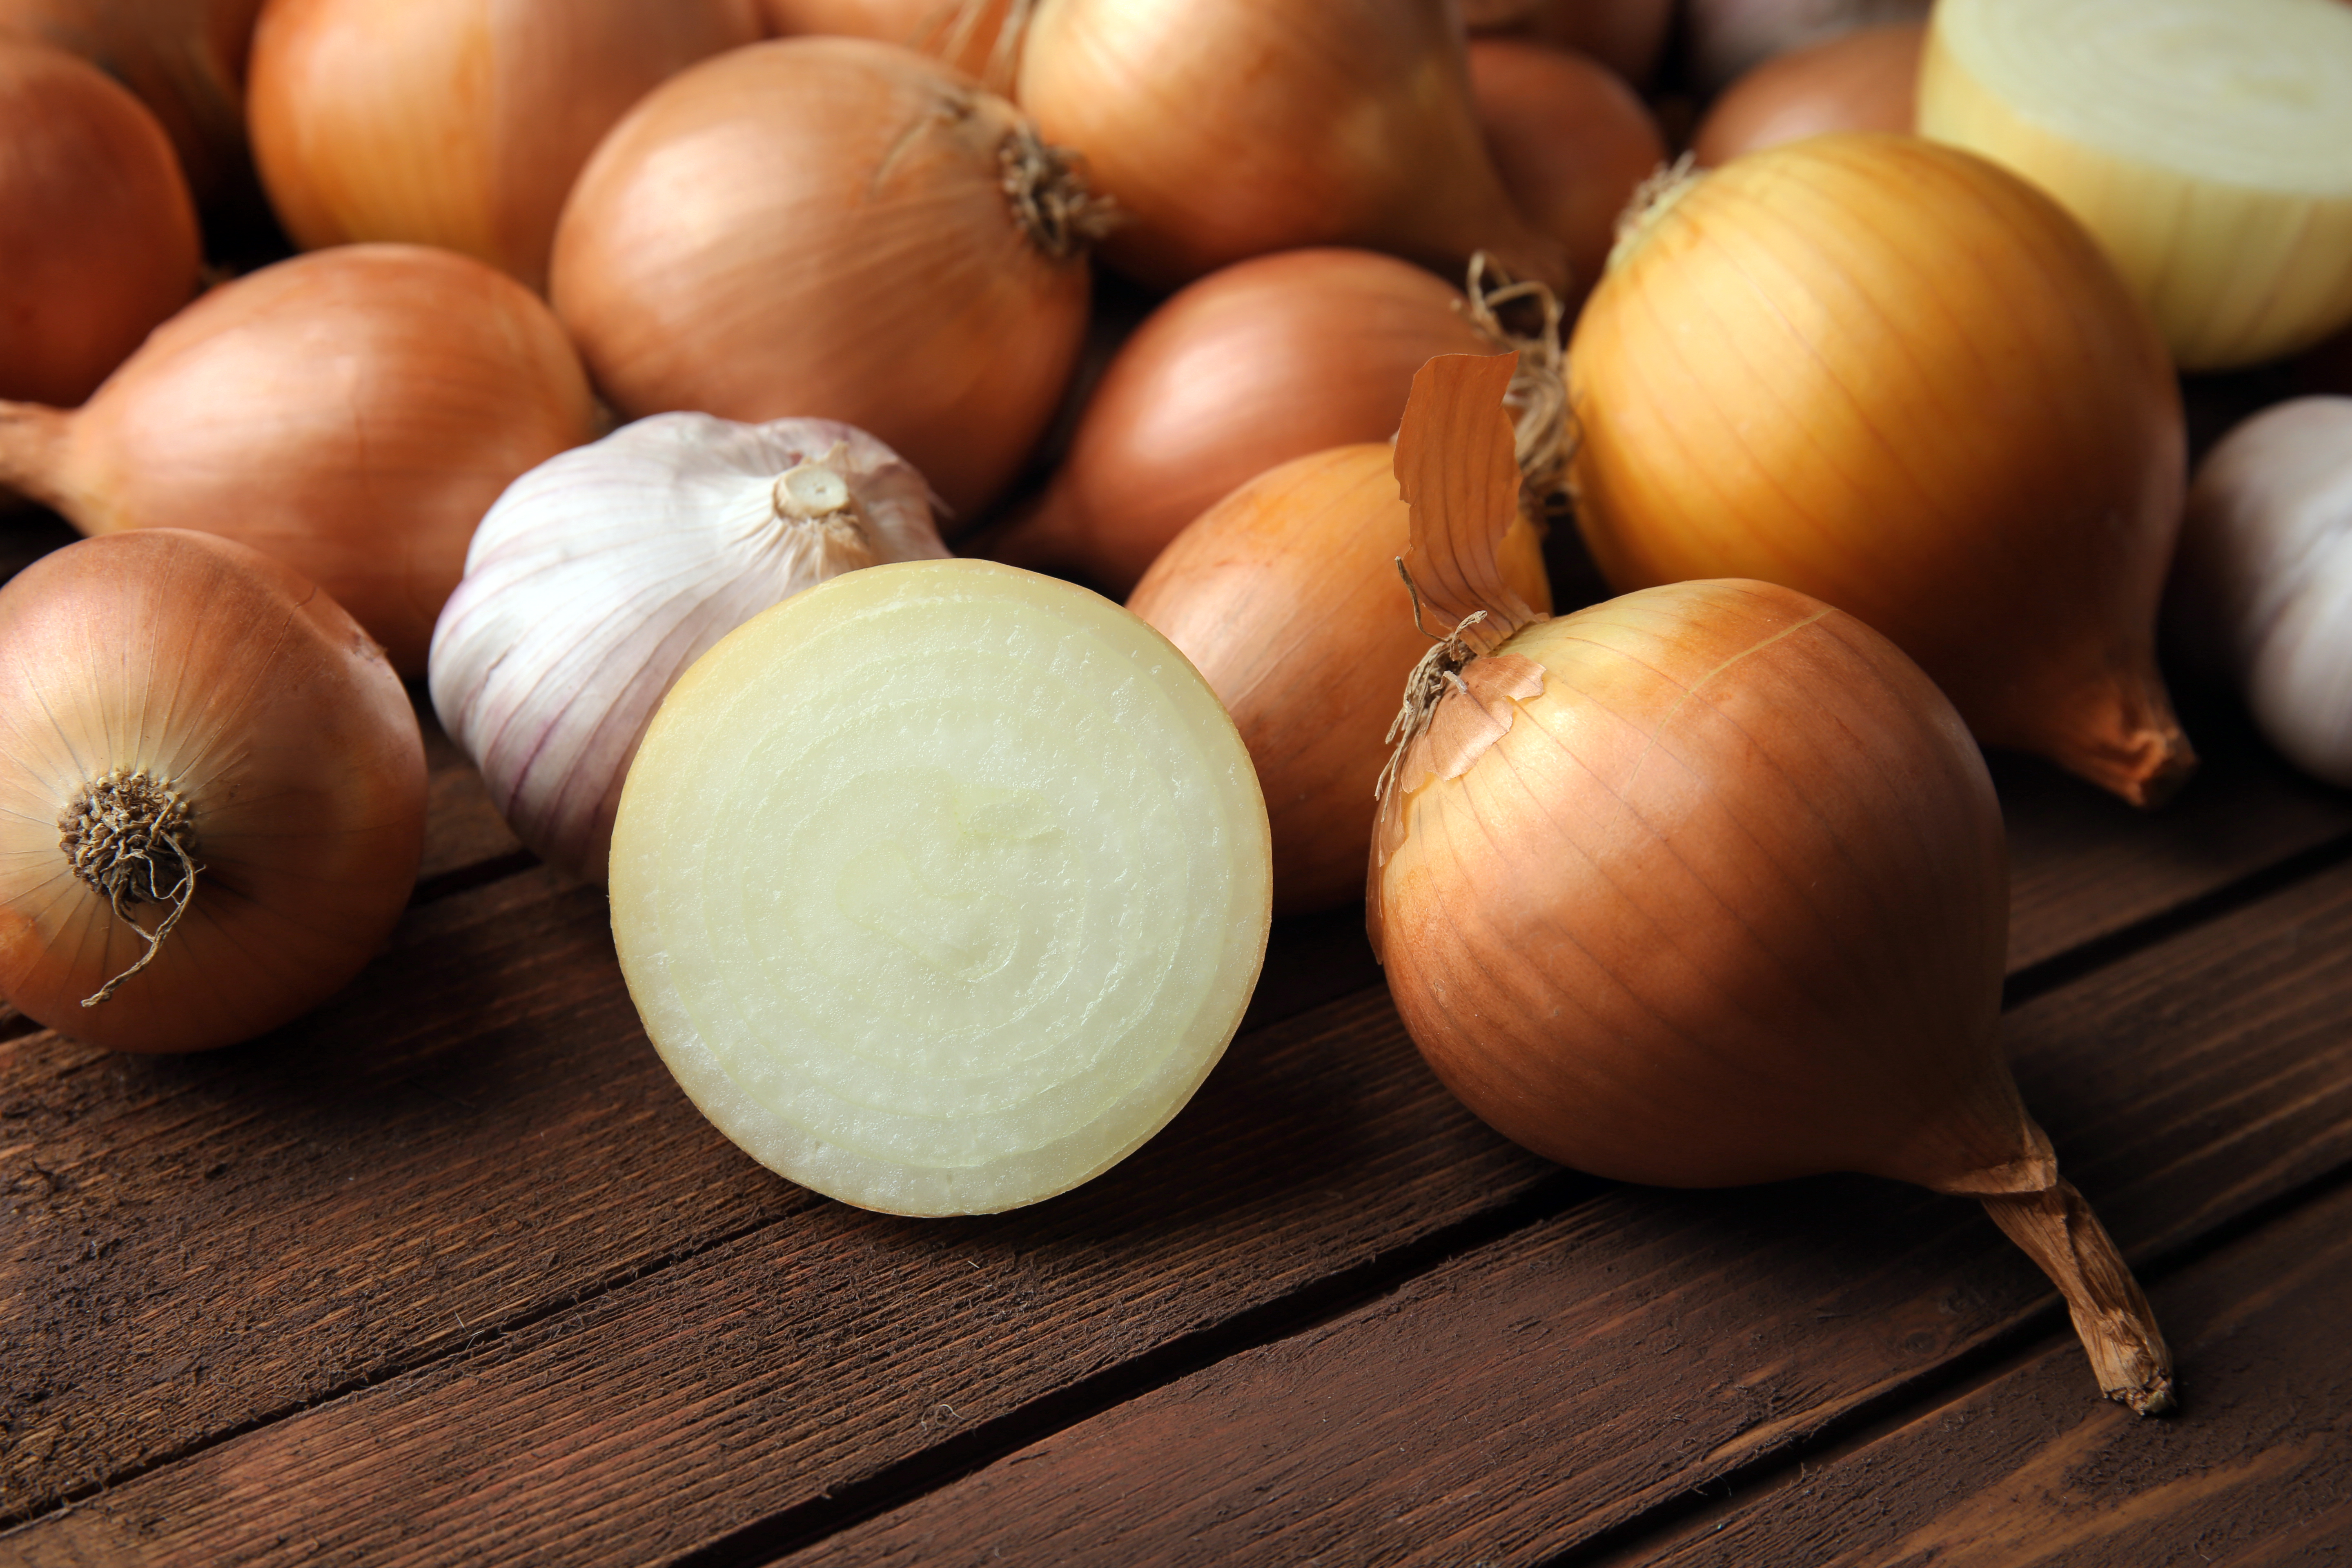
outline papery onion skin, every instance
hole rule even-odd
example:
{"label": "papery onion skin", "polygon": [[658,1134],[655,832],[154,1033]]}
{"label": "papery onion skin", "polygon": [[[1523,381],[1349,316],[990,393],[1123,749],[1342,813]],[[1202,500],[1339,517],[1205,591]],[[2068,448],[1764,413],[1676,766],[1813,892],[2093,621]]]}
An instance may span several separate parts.
{"label": "papery onion skin", "polygon": [[2190,488],[2172,590],[2179,622],[2196,653],[2220,667],[2242,692],[2263,734],[2298,767],[2339,788],[2352,788],[2352,396],[2313,396],[2275,405],[2234,427],[2205,458]]}
{"label": "papery onion skin", "polygon": [[[614,817],[631,759],[663,695],[682,671],[737,625],[837,570],[883,562],[944,557],[923,478],[869,434],[831,421],[789,420],[748,426],[694,413],[655,416],[551,459],[513,483],[485,517],[469,548],[466,574],[436,625],[429,666],[434,703],[446,731],[476,761],[493,802],[527,847],[568,876],[604,881]],[[805,460],[825,461],[837,445],[845,487],[858,510],[855,539],[833,542],[779,515],[772,492],[782,475]]]}
{"label": "papery onion skin", "polygon": [[69,406],[82,402],[146,334],[194,295],[201,259],[195,210],[170,144],[154,118],[131,93],[83,61],[58,50],[0,37],[0,397]]}
{"label": "papery onion skin", "polygon": [[1339,6],[1323,0],[1039,0],[1024,41],[1016,96],[1050,140],[1082,150],[1095,183],[1133,219],[1103,244],[1105,261],[1152,288],[1173,288],[1231,262],[1283,249],[1333,245],[1384,249],[1457,277],[1475,251],[1486,249],[1515,275],[1562,289],[1565,265],[1555,246],[1514,208],[1485,153],[1472,110],[1459,26],[1447,8],[1416,0],[1371,0]]}
{"label": "papery onion skin", "polygon": [[2333,0],[2071,0],[2065,5],[1945,0],[1930,30],[1919,83],[1919,132],[1993,159],[2048,191],[2097,238],[2133,291],[2148,304],[2182,370],[2227,370],[2291,354],[2352,321],[2352,7]]}
{"label": "papery onion skin", "polygon": [[1075,574],[1110,595],[1129,595],[1156,557],[1193,519],[1236,487],[1289,458],[1393,435],[1416,369],[1433,354],[1492,353],[1493,345],[1456,308],[1461,291],[1420,268],[1375,251],[1313,247],[1237,262],[1185,287],[1150,315],[1116,354],[1080,416],[1069,450],[1033,512],[981,543],[983,553],[1016,565]]}
{"label": "papery onion skin", "polygon": [[1670,0],[1465,0],[1460,8],[1475,42],[1480,34],[1525,39],[1595,58],[1630,84],[1645,86],[1654,71],[1671,29],[1675,7]]}
{"label": "papery onion skin", "polygon": [[1718,166],[1741,154],[1811,135],[1838,131],[1912,132],[1916,116],[1916,89],[1926,31],[1924,23],[1862,27],[1771,58],[1733,83],[1713,104],[1694,136],[1692,150],[1700,166]]}
{"label": "papery onion skin", "polygon": [[2185,435],[2179,391],[2153,324],[2077,224],[2018,178],[1974,156],[1907,137],[1844,132],[1782,145],[1736,161],[1673,193],[1622,247],[1579,321],[1568,356],[1571,397],[1583,440],[1572,471],[1580,526],[1605,576],[1618,590],[1730,574],[1780,582],[1846,610],[1891,637],[1948,691],[1981,742],[2036,751],[2138,805],[2159,802],[2194,764],[2154,665],[2155,615],[2184,491]]}
{"label": "papery onion skin", "polygon": [[1600,276],[1613,240],[1617,217],[1643,183],[1665,158],[1665,145],[1656,123],[1640,100],[1615,73],[1582,57],[1536,44],[1473,38],[1467,53],[1475,105],[1489,153],[1511,198],[1533,223],[1560,244],[1568,263],[1570,289],[1562,302],[1570,316]]}
{"label": "papery onion skin", "polygon": [[252,182],[242,97],[250,39],[263,0],[0,0],[0,33],[30,37],[79,55],[129,89],[153,112],[178,155],[181,169],[196,200],[207,205],[233,198]]}
{"label": "papery onion skin", "polygon": [[231,537],[280,558],[327,590],[378,639],[403,675],[423,674],[434,619],[461,575],[467,542],[481,516],[512,479],[556,452],[594,437],[598,416],[581,364],[547,307],[518,283],[481,263],[437,247],[345,246],[280,262],[213,290],[156,331],[82,408],[69,415],[27,405],[0,405],[0,479],[56,509],[88,535],[151,527],[184,527]]}
{"label": "papery onion skin", "polygon": [[442,245],[490,263],[534,289],[543,289],[556,218],[572,183],[604,132],[646,92],[684,66],[762,36],[752,0],[270,0],[255,34],[248,96],[254,154],[272,205],[288,233],[306,250],[363,240]]}
{"label": "papery onion skin", "polygon": [[[107,1048],[164,1053],[205,1048],[248,1038],[299,1015],[344,984],[378,949],[409,900],[421,852],[426,795],[422,744],[413,707],[380,649],[334,602],[287,567],[233,542],[180,531],[148,530],[75,543],[39,560],[0,589],[0,654],[13,678],[0,717],[0,994],[41,1024]],[[148,964],[96,1005],[81,1005],[145,951],[96,890],[76,878],[60,847],[59,817],[82,786],[116,770],[146,770],[174,784],[193,805],[186,845],[200,868],[193,898]],[[151,902],[132,910],[151,931],[161,911]]]}
{"label": "papery onion skin", "polygon": [[1009,77],[1008,49],[999,48],[1014,0],[983,0],[976,6],[968,0],[761,0],[761,9],[769,30],[776,36],[839,35],[866,37],[905,46],[942,59],[1002,92],[1004,87],[991,74],[991,66],[1002,64]]}
{"label": "papery onion skin", "polygon": [[[1409,510],[1398,494],[1391,447],[1384,443],[1344,447],[1286,462],[1234,491],[1182,531],[1139,584],[1129,606],[1181,647],[1227,706],[1257,769],[1273,833],[1276,911],[1286,915],[1333,908],[1361,896],[1375,812],[1374,785],[1390,753],[1382,736],[1396,711],[1398,691],[1432,638],[1414,625],[1412,598],[1393,563],[1409,542]],[[1551,604],[1538,531],[1522,517],[1505,537],[1501,557],[1507,584],[1532,606],[1547,613]]]}
{"label": "papery onion skin", "polygon": [[873,432],[919,468],[952,508],[968,519],[1010,482],[1050,418],[1083,340],[1090,280],[1082,255],[1048,256],[1015,215],[1005,191],[1001,154],[1028,123],[1019,111],[940,64],[895,46],[849,37],[770,40],[702,63],[652,92],[601,144],[568,201],[557,237],[551,297],[605,395],[627,416],[691,408],[745,422],[803,416],[835,418]]}

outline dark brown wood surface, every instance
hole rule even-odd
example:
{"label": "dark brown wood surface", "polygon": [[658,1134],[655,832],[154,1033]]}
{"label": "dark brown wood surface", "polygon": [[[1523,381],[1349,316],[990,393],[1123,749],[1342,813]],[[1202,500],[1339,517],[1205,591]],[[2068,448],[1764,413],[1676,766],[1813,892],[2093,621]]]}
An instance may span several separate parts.
{"label": "dark brown wood surface", "polygon": [[[2291,1458],[2336,1439],[2336,1399],[2279,1412],[2275,1368],[2234,1363],[2202,1327],[2178,1328],[2189,1406],[2176,1422],[2142,1426],[2098,1403],[2044,1285],[1969,1205],[1853,1178],[1696,1195],[1610,1187],[1528,1157],[1466,1116],[1420,1066],[1380,987],[1354,910],[1283,925],[1245,1030],[1191,1109],[1106,1178],[1036,1209],[980,1220],[906,1222],[821,1201],[758,1169],[692,1111],[645,1042],[613,960],[603,898],[533,866],[455,751],[435,735],[432,831],[418,897],[390,948],[344,995],[268,1039],[194,1058],[115,1057],[24,1025],[0,1028],[0,1563],[962,1561],[1498,1561],[1688,1553],[1714,1523],[1862,1561],[1999,1512],[2000,1466],[2064,1482],[2069,1444],[2178,1444],[2223,1411],[2278,1454],[2199,1502],[2160,1465],[2103,1469],[2152,1519],[2286,1519],[2339,1470]],[[1996,760],[2012,844],[2012,1051],[2063,1159],[2166,1301],[2240,1278],[2267,1337],[2342,1387],[2306,1291],[2340,1291],[2342,1262],[2245,1285],[2237,1264],[2335,1211],[2352,1133],[2352,800],[2299,780],[2236,734],[2170,811],[2137,816],[2030,762]],[[1867,1479],[1738,1513],[1817,1468],[1914,1465],[1915,1435],[2038,1377],[1946,1496],[1875,1535]]]}

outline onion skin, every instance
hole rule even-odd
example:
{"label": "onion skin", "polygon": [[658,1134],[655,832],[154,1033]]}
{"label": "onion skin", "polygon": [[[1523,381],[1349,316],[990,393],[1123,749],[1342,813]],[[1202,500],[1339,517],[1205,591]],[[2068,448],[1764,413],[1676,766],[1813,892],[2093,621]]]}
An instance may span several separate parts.
{"label": "onion skin", "polygon": [[[156,1052],[197,1050],[248,1038],[301,1014],[345,984],[375,953],[406,904],[422,851],[426,776],[415,710],[380,649],[333,601],[287,567],[229,540],[160,528],[79,542],[41,559],[0,589],[0,651],[13,679],[0,719],[0,993],[39,1023],[107,1048]],[[193,803],[188,844],[201,868],[185,914],[157,946],[152,962],[95,1006],[81,1003],[136,962],[144,948],[62,857],[58,820],[82,784],[116,769],[146,769],[173,780]]]}
{"label": "onion skin", "polygon": [[1673,22],[1673,0],[1465,0],[1460,8],[1472,36],[1474,58],[1479,35],[1517,37],[1595,58],[1630,84],[1646,85],[1655,69]]}
{"label": "onion skin", "polygon": [[37,39],[85,58],[135,94],[153,113],[177,153],[182,171],[196,200],[208,205],[250,185],[252,175],[247,146],[243,93],[250,39],[264,0],[0,0],[0,33]]}
{"label": "onion skin", "polygon": [[976,11],[968,0],[761,0],[760,8],[769,31],[775,36],[831,35],[861,37],[904,46],[940,59],[1002,91],[989,73],[999,56],[999,43],[1015,0],[982,0]]}
{"label": "onion skin", "polygon": [[[1409,510],[1399,495],[1389,445],[1347,446],[1286,462],[1243,486],[1186,528],[1143,577],[1128,605],[1182,650],[1225,704],[1256,766],[1273,832],[1275,910],[1286,916],[1336,907],[1361,896],[1375,812],[1374,786],[1391,750],[1383,739],[1404,679],[1431,641],[1414,624],[1412,599],[1393,563],[1409,543]],[[1505,536],[1500,552],[1506,584],[1530,605],[1547,613],[1551,604],[1538,531],[1521,516]]]}
{"label": "onion skin", "polygon": [[1085,330],[1090,278],[1081,258],[1048,256],[1016,217],[1003,188],[1000,152],[1027,123],[1019,111],[942,65],[893,46],[856,38],[804,37],[760,43],[707,62],[663,84],[613,131],[582,175],[559,225],[551,297],[602,391],[628,417],[687,408],[752,424],[788,416],[832,418],[871,431],[920,468],[952,508],[970,516],[1007,485],[1045,428],[1075,364]]}
{"label": "onion skin", "polygon": [[2081,228],[2048,198],[1984,160],[1911,138],[1849,132],[1751,153],[1677,190],[1622,247],[1579,322],[1568,356],[1571,399],[1584,437],[1571,474],[1581,530],[1605,577],[1620,591],[1690,578],[1738,575],[1778,582],[1843,608],[1891,637],[1948,693],[1981,742],[2036,751],[2137,805],[2159,802],[2194,765],[2154,664],[2155,616],[2184,492],[2185,434],[2179,391],[2154,325]]}
{"label": "onion skin", "polygon": [[1456,277],[1482,247],[1515,274],[1562,290],[1565,267],[1556,247],[1514,208],[1485,153],[1472,109],[1460,28],[1449,7],[1403,0],[1038,0],[1023,47],[1016,96],[1051,141],[1082,150],[1092,179],[1134,219],[1104,242],[1104,260],[1150,287],[1171,289],[1246,257],[1311,246],[1344,245],[1387,250]]}
{"label": "onion skin", "polygon": [[0,397],[68,405],[80,403],[149,331],[194,296],[201,259],[194,207],[163,129],[133,96],[82,60],[55,49],[0,39],[0,253],[8,262],[0,278]]}
{"label": "onion skin", "polygon": [[983,542],[984,553],[1014,565],[1075,574],[1115,597],[1129,594],[1156,557],[1192,521],[1239,485],[1287,460],[1343,445],[1386,440],[1396,429],[1416,370],[1434,354],[1493,353],[1493,344],[1455,308],[1462,293],[1428,271],[1377,252],[1328,248],[1284,252],[1225,267],[1178,291],[1146,319],[1111,361],[1080,416],[1068,451],[1035,510]]}
{"label": "onion skin", "polygon": [[1907,133],[1914,128],[1919,65],[1926,32],[1924,23],[1858,28],[1774,57],[1738,79],[1711,107],[1694,137],[1693,151],[1700,166],[1717,167],[1743,153],[1829,132],[1870,131]]}
{"label": "onion skin", "polygon": [[156,331],[81,409],[70,414],[27,404],[0,404],[0,480],[55,509],[87,535],[152,527],[190,528],[234,538],[283,560],[333,595],[379,640],[402,675],[423,674],[435,617],[461,576],[467,542],[483,514],[512,479],[555,453],[594,437],[597,415],[580,363],[547,307],[515,281],[468,258],[425,247],[354,245],[289,259],[213,290]]}
{"label": "onion skin", "polygon": [[762,36],[751,0],[270,0],[255,36],[248,98],[254,154],[272,205],[289,235],[306,250],[363,240],[443,245],[492,264],[534,289],[543,289],[556,218],[572,183],[604,132],[646,92],[686,65]]}
{"label": "onion skin", "polygon": [[1689,0],[1685,39],[1692,81],[1703,96],[1714,94],[1769,59],[1788,51],[1815,44],[1858,26],[1925,21],[1931,10],[1931,0]]}
{"label": "onion skin", "polygon": [[1559,49],[1507,40],[1473,39],[1467,51],[1475,104],[1488,151],[1514,203],[1565,251],[1571,289],[1562,301],[1570,315],[1600,276],[1613,241],[1616,219],[1641,184],[1665,158],[1665,145],[1654,118],[1625,82],[1603,66]]}

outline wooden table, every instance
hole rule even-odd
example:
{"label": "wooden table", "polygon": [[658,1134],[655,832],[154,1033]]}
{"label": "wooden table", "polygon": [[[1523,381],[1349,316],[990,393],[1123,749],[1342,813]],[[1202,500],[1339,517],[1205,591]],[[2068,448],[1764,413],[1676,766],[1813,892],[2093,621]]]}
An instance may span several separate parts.
{"label": "wooden table", "polygon": [[2352,799],[2290,774],[2218,708],[2190,715],[2209,764],[2166,812],[2142,816],[2032,762],[1997,758],[2015,882],[2006,1039],[2028,1100],[2146,1282],[2179,1357],[2182,1412],[2147,1422],[2101,1400],[2053,1292],[1973,1205],[1858,1177],[1702,1194],[1612,1186],[1523,1154],[1458,1108],[1403,1037],[1351,910],[1279,926],[1251,1017],[1196,1101],[1160,1137],[1102,1180],[1034,1209],[986,1219],[908,1222],[822,1201],[753,1165],[693,1111],[644,1039],[614,960],[602,894],[559,881],[521,852],[438,731],[425,876],[390,951],[317,1014],[252,1045],[183,1059],[111,1056],[11,1020],[0,1036],[0,1563],[1286,1563],[2352,1564]]}

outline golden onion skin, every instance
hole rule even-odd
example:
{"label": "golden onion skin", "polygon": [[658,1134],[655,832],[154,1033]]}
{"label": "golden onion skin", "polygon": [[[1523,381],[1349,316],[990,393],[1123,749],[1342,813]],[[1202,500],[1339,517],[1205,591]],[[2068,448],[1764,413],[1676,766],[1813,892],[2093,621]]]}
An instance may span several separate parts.
{"label": "golden onion skin", "polygon": [[2045,195],[1974,155],[1903,136],[1842,132],[1740,157],[1685,186],[1619,249],[1570,342],[1568,379],[1583,440],[1572,474],[1580,527],[1606,578],[1621,591],[1691,578],[1738,576],[1777,582],[1841,607],[1890,637],[1948,693],[1980,742],[2035,751],[2137,804],[2156,804],[2194,764],[2154,664],[2156,609],[2185,492],[2185,432],[2179,392],[2158,330],[2081,226]]}

